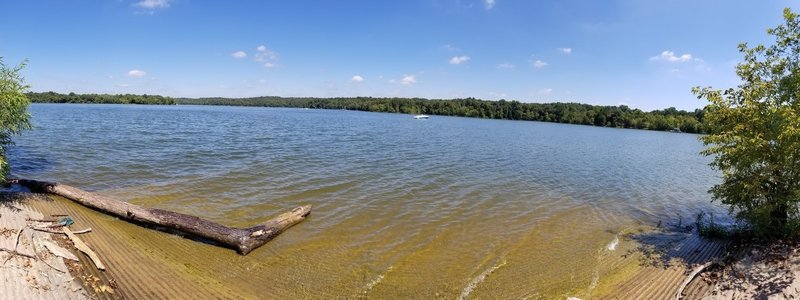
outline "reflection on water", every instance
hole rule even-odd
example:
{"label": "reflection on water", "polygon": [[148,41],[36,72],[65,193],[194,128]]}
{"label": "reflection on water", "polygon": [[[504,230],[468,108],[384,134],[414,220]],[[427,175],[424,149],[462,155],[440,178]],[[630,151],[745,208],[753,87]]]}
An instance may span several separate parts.
{"label": "reflection on water", "polygon": [[[315,205],[311,217],[266,246],[243,258],[220,258],[202,263],[208,275],[254,292],[263,290],[265,281],[285,295],[351,297],[365,296],[473,298],[590,295],[608,278],[618,276],[626,268],[619,254],[626,246],[619,233],[664,219],[689,218],[698,210],[724,212],[710,203],[706,190],[719,179],[707,166],[707,159],[697,155],[703,145],[692,135],[542,123],[435,117],[421,122],[406,115],[341,111],[187,106],[33,105],[31,109],[36,129],[17,139],[10,152],[13,171],[16,176],[64,182],[142,205],[185,212],[235,226],[248,226],[303,203]],[[206,247],[198,247],[197,257],[202,257]],[[223,268],[242,271],[217,272]]]}

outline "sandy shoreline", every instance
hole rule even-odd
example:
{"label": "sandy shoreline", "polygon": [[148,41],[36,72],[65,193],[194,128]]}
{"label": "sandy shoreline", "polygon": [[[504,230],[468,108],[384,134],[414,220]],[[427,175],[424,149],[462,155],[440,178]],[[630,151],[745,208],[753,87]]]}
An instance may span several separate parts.
{"label": "sandy shoreline", "polygon": [[800,243],[796,241],[785,241],[779,240],[770,242],[758,241],[746,241],[732,248],[728,256],[699,276],[697,280],[703,280],[713,286],[701,299],[795,299],[800,298]]}
{"label": "sandy shoreline", "polygon": [[113,294],[114,287],[105,286],[99,294],[83,285],[91,281],[89,277],[81,276],[80,270],[85,267],[79,263],[67,260],[53,254],[50,249],[60,248],[78,255],[75,251],[66,250],[64,241],[60,241],[63,237],[33,229],[36,224],[31,219],[44,219],[43,214],[29,205],[29,202],[43,200],[43,197],[31,194],[9,193],[0,193],[0,246],[3,250],[0,254],[0,279],[0,295],[8,299],[92,299],[97,298],[103,293]]}

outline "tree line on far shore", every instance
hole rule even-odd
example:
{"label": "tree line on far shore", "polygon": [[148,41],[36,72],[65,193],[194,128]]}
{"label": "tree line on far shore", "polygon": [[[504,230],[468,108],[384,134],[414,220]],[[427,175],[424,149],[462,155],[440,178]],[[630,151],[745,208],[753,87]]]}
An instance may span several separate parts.
{"label": "tree line on far shore", "polygon": [[575,103],[526,103],[505,100],[493,101],[470,98],[443,100],[438,99],[408,98],[341,97],[337,98],[287,97],[270,96],[247,98],[174,98],[155,95],[144,95],[122,94],[118,95],[98,94],[63,94],[52,92],[36,93],[32,92],[27,94],[33,103],[95,103],[108,104],[211,105],[281,107],[324,109],[340,109],[377,112],[437,115],[497,119],[538,121],[620,128],[627,128],[666,131],[677,129],[683,132],[704,133],[703,120],[704,112],[701,108],[690,112],[670,108],[646,112],[623,105],[619,106],[603,106]]}
{"label": "tree line on far shore", "polygon": [[80,103],[103,104],[145,104],[168,105],[175,105],[175,100],[170,97],[155,95],[118,94],[114,95],[106,94],[78,94],[74,93],[64,94],[56,93],[52,92],[31,92],[27,93],[28,98],[35,103]]}
{"label": "tree line on far shore", "polygon": [[537,121],[611,127],[668,131],[678,128],[683,132],[696,133],[704,133],[703,122],[704,111],[700,109],[690,112],[670,108],[648,112],[626,106],[602,106],[574,103],[524,103],[517,101],[490,101],[471,98],[443,100],[416,98],[383,98],[361,97],[323,98],[306,98],[300,97],[292,98],[268,96],[266,97],[240,98],[199,98],[195,99],[183,98],[176,99],[177,104],[283,107],[326,109],[341,109],[378,112],[437,115],[498,119]]}

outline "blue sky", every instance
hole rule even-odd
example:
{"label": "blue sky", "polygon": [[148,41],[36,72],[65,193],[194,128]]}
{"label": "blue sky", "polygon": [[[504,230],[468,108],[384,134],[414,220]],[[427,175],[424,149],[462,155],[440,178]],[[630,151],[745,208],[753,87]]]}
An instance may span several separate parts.
{"label": "blue sky", "polygon": [[741,58],[735,47],[740,42],[761,43],[769,41],[764,29],[780,24],[782,7],[800,8],[796,1],[684,0],[667,1],[625,0],[589,1],[468,0],[349,1],[207,1],[194,0],[52,1],[3,1],[0,7],[0,54],[9,65],[28,58],[29,62],[24,74],[33,91],[92,93],[142,93],[184,97],[314,96],[318,97],[349,96],[506,99],[527,102],[577,102],[607,105],[626,105],[647,110],[666,108],[693,109],[705,105],[690,93],[690,87],[698,85],[724,88],[738,84],[733,68]]}

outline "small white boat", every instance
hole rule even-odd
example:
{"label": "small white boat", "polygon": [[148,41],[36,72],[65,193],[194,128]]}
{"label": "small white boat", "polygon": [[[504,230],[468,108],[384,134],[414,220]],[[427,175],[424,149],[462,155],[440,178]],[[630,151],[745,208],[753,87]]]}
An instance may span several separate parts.
{"label": "small white boat", "polygon": [[429,119],[429,116],[428,115],[420,114],[418,115],[416,115],[412,118],[415,119]]}

